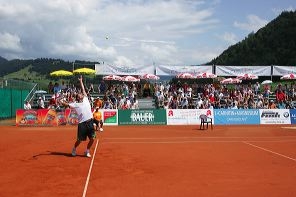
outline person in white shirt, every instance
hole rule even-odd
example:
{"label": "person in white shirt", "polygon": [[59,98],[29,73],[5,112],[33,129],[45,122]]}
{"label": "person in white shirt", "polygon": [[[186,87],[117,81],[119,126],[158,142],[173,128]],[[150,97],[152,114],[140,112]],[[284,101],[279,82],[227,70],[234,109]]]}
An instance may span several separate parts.
{"label": "person in white shirt", "polygon": [[24,108],[26,110],[30,110],[31,108],[31,103],[30,105],[29,101],[25,101]]}
{"label": "person in white shirt", "polygon": [[60,99],[61,104],[65,105],[75,109],[78,115],[78,119],[79,125],[78,123],[77,139],[72,150],[72,156],[76,156],[76,148],[80,145],[81,141],[86,141],[87,138],[89,138],[89,141],[87,145],[87,148],[84,154],[87,157],[91,157],[90,150],[96,137],[95,128],[94,129],[93,118],[93,113],[91,107],[91,105],[84,87],[82,76],[80,76],[79,80],[81,87],[81,92],[77,94],[76,99],[79,102],[74,102],[68,103],[67,101],[61,100]]}

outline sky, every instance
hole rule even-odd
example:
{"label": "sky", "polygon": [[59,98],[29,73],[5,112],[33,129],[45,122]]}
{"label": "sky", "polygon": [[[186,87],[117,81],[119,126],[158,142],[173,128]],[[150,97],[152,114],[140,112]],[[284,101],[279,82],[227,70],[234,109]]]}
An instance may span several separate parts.
{"label": "sky", "polygon": [[224,50],[247,37],[251,32],[255,32],[277,17],[283,11],[296,11],[296,0],[45,0],[0,0],[0,55],[8,60],[15,59],[26,59],[47,58],[62,59],[66,61],[82,60],[103,62],[110,64],[130,66],[159,64],[160,65],[201,65],[210,61],[221,54]]}

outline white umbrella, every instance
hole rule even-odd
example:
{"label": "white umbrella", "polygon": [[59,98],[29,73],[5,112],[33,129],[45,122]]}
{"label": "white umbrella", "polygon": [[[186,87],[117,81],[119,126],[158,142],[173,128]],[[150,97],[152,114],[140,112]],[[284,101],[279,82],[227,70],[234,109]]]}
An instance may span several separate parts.
{"label": "white umbrella", "polygon": [[124,76],[123,78],[122,76],[122,81],[129,82],[137,82],[141,80],[137,78],[132,76]]}
{"label": "white umbrella", "polygon": [[271,84],[274,83],[270,80],[266,80],[260,83],[263,85],[267,84]]}
{"label": "white umbrella", "polygon": [[177,78],[190,79],[194,78],[194,75],[190,73],[181,73],[176,76]]}
{"label": "white umbrella", "polygon": [[251,80],[258,79],[258,76],[253,74],[245,73],[246,74],[241,74],[237,76],[238,79],[245,80]]}
{"label": "white umbrella", "polygon": [[204,72],[205,73],[200,73],[196,75],[196,78],[215,78],[218,76],[212,73]]}
{"label": "white umbrella", "polygon": [[296,79],[296,74],[292,73],[291,74],[287,74],[281,77],[280,79],[285,80],[291,80]]}
{"label": "white umbrella", "polygon": [[229,78],[225,79],[219,82],[222,84],[237,84],[242,82],[242,80],[235,78]]}
{"label": "white umbrella", "polygon": [[109,76],[105,76],[104,75],[103,80],[107,80],[112,81],[112,80],[117,81],[121,81],[122,79],[123,78],[117,75],[107,75]]}
{"label": "white umbrella", "polygon": [[140,77],[143,79],[147,79],[158,80],[160,77],[153,74],[145,74]]}

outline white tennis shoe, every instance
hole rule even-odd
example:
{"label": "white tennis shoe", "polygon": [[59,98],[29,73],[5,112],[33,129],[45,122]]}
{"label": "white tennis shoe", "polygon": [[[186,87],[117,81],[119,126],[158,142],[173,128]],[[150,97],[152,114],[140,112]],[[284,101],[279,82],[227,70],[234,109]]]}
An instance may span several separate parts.
{"label": "white tennis shoe", "polygon": [[98,129],[101,131],[99,132],[103,132],[103,128]]}

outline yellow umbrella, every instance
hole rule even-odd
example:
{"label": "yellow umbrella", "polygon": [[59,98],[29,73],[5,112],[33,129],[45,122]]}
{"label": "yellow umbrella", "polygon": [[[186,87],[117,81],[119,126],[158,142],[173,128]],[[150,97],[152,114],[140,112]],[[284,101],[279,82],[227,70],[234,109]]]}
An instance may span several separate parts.
{"label": "yellow umbrella", "polygon": [[97,72],[93,69],[87,68],[80,68],[73,71],[74,74],[84,74],[85,75],[94,74]]}
{"label": "yellow umbrella", "polygon": [[51,71],[50,76],[60,77],[61,76],[71,76],[74,74],[72,72],[64,70],[60,70],[52,72]]}

